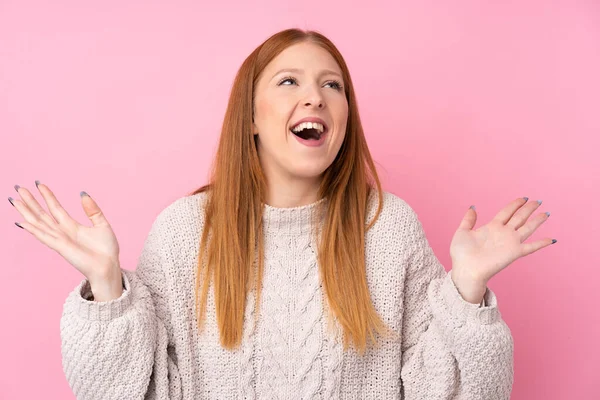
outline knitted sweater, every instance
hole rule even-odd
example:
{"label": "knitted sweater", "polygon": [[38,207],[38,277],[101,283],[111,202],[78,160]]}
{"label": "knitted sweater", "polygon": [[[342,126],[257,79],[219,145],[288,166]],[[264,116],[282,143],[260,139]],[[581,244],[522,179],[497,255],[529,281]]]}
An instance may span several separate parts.
{"label": "knitted sweater", "polygon": [[[205,193],[178,198],[160,212],[153,223],[134,271],[122,269],[124,292],[120,298],[104,302],[92,301],[89,282],[84,279],[66,298],[60,323],[62,363],[67,382],[78,399],[425,399],[509,399],[513,381],[513,339],[509,328],[501,317],[495,295],[488,287],[484,296],[485,306],[469,303],[462,298],[450,277],[432,251],[416,213],[405,201],[389,192],[383,192],[383,209],[376,224],[366,233],[366,270],[369,289],[375,308],[386,324],[400,335],[382,340],[362,356],[352,348],[343,352],[340,328],[335,317],[332,324],[327,320],[328,306],[320,280],[310,217],[327,199],[300,207],[280,208],[264,205],[265,265],[259,318],[254,319],[254,296],[248,296],[242,343],[234,352],[220,347],[212,283],[209,292],[204,329],[198,333],[194,290],[200,235],[202,231]],[[366,222],[371,221],[377,206],[376,192],[368,210]]]}

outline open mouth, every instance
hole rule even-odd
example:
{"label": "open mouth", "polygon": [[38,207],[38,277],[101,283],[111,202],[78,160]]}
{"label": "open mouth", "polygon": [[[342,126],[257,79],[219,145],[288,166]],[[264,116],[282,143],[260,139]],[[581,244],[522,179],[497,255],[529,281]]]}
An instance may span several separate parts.
{"label": "open mouth", "polygon": [[317,140],[326,132],[320,133],[317,129],[311,128],[309,129],[305,129],[299,132],[294,132],[296,131],[290,130],[290,131],[297,136],[305,140]]}
{"label": "open mouth", "polygon": [[294,128],[290,128],[290,132],[304,140],[319,140],[323,135],[327,133],[327,127],[321,124],[317,123],[312,123],[302,123]]}

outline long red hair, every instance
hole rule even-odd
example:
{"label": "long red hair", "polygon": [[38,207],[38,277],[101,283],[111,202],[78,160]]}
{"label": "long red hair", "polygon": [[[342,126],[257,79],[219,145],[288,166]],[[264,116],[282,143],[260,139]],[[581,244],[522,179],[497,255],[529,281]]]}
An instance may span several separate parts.
{"label": "long red hair", "polygon": [[[198,329],[202,328],[210,280],[213,279],[216,313],[221,345],[229,349],[237,347],[241,342],[247,294],[254,290],[258,312],[264,265],[262,216],[267,190],[267,183],[260,164],[254,136],[252,132],[254,91],[261,73],[271,60],[288,47],[299,42],[309,41],[322,47],[332,55],[341,68],[348,107],[348,118],[345,139],[334,161],[323,174],[319,190],[319,198],[327,197],[327,206],[318,253],[320,273],[329,307],[340,323],[343,334],[344,350],[351,342],[362,355],[369,340],[376,345],[376,335],[389,331],[372,304],[366,278],[365,253],[365,233],[375,223],[382,209],[382,188],[364,136],[350,74],[343,57],[331,41],[318,32],[287,29],[273,35],[252,52],[241,65],[234,81],[225,115],[217,151],[214,159],[209,183],[193,191],[190,195],[206,191],[205,222],[200,243],[196,285],[196,302],[198,313]],[[365,226],[368,199],[375,189],[378,194],[379,202],[375,216],[369,225]]]}

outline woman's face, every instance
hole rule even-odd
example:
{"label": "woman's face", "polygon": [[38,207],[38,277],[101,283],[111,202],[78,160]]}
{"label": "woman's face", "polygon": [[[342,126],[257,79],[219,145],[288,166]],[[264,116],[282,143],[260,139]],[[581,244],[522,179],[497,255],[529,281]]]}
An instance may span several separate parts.
{"label": "woman's face", "polygon": [[[289,47],[272,60],[262,72],[255,89],[254,120],[253,133],[258,136],[257,145],[260,162],[270,184],[284,184],[293,180],[305,180],[316,185],[322,173],[331,165],[337,154],[344,139],[348,114],[348,105],[345,95],[341,69],[331,55],[325,49],[306,41]],[[298,137],[291,130],[300,120],[308,117],[320,118],[324,124],[324,133],[319,140],[305,140]],[[314,129],[302,131],[300,135],[315,133]],[[321,128],[317,125],[312,128]]]}

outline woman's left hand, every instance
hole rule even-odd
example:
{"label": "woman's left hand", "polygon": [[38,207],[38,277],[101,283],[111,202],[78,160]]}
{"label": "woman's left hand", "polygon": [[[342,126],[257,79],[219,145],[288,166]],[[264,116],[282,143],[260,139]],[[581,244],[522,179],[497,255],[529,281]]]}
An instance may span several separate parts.
{"label": "woman's left hand", "polygon": [[475,304],[480,303],[486,290],[488,281],[495,275],[519,258],[530,254],[553,243],[553,239],[547,238],[529,243],[522,243],[534,233],[537,228],[549,218],[549,213],[541,213],[535,216],[531,221],[527,221],[530,216],[541,204],[536,201],[528,203],[525,198],[518,198],[507,205],[487,224],[473,231],[477,218],[476,212],[472,207],[468,210],[452,240],[450,248],[450,254],[452,261],[451,277],[459,292],[465,300]]}

